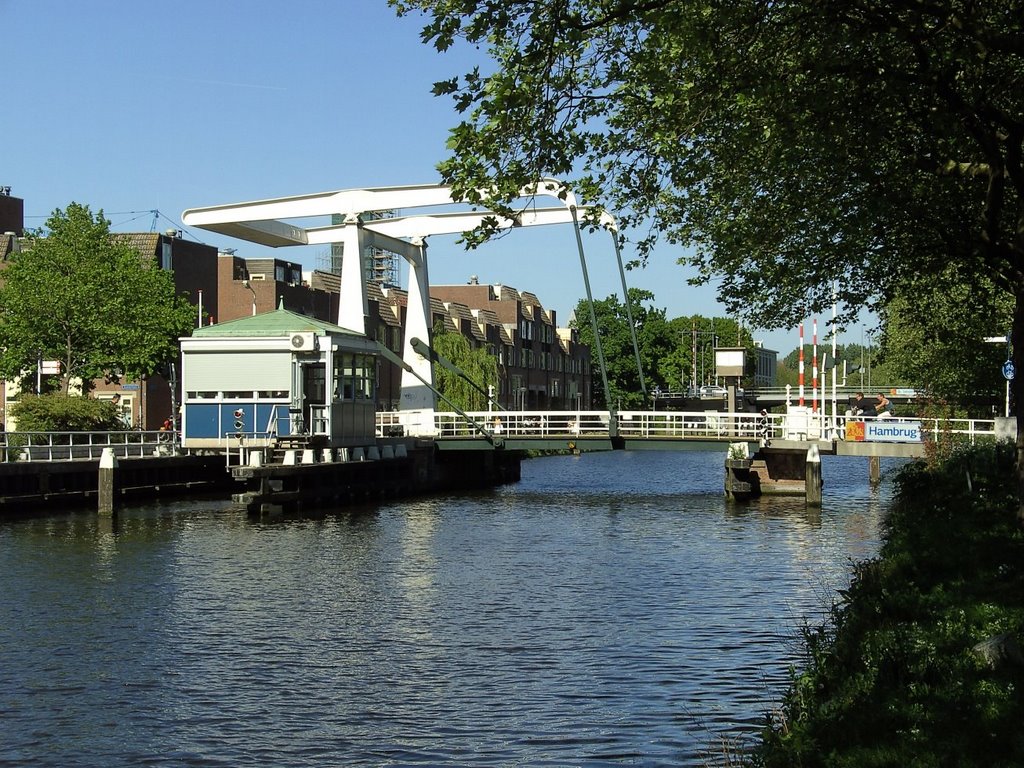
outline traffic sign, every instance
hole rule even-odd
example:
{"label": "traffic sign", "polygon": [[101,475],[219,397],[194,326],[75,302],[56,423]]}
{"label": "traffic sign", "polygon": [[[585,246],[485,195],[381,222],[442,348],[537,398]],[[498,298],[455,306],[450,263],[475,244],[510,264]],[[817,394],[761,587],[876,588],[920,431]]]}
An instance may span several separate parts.
{"label": "traffic sign", "polygon": [[1009,381],[1014,379],[1015,375],[1015,366],[1012,360],[1007,360],[1002,367],[1002,373],[1005,379]]}

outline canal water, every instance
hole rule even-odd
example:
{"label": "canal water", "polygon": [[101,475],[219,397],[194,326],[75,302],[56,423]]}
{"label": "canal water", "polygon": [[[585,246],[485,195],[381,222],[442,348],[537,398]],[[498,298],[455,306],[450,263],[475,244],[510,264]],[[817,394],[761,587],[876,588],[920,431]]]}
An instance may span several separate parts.
{"label": "canal water", "polygon": [[890,483],[871,489],[865,459],[825,457],[825,502],[820,512],[807,510],[801,498],[735,504],[723,499],[723,454],[619,452],[524,461],[521,482],[489,492],[380,504],[313,517],[257,522],[225,502],[192,500],[127,508],[112,522],[82,512],[0,524],[0,766],[692,766],[727,763],[722,755],[751,739],[786,687],[788,668],[799,660],[798,627],[821,618],[835,590],[848,584],[852,562],[874,555]]}

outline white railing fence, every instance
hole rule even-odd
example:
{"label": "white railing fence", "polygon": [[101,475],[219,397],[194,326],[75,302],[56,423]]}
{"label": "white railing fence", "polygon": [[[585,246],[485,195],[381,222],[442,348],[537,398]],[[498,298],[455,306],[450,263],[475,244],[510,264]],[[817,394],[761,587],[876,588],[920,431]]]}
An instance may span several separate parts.
{"label": "white railing fence", "polygon": [[0,462],[22,461],[27,462],[81,460],[98,460],[102,455],[104,449],[110,449],[114,456],[122,458],[173,455],[179,452],[174,433],[167,431],[149,431],[128,430],[109,432],[10,432],[0,433]]}
{"label": "white railing fence", "polygon": [[[995,439],[995,420],[965,419],[925,419],[894,417],[861,418],[835,417],[808,410],[803,412],[762,416],[756,413],[649,411],[624,411],[617,414],[618,435],[628,439],[695,439],[724,438],[822,441],[845,440],[847,422],[880,424],[905,427],[908,433],[913,428],[925,439],[949,435],[962,435],[972,443],[977,439]],[[543,438],[606,437],[610,435],[611,416],[608,412],[588,411],[520,411],[468,412],[464,416],[454,412],[399,411],[377,413],[377,431],[380,436],[411,435],[442,438],[495,437]]]}
{"label": "white railing fence", "polygon": [[[969,443],[997,439],[995,420],[971,419],[847,418],[809,412],[761,415],[755,413],[626,411],[617,413],[618,435],[626,439],[677,440],[715,439],[828,441],[848,439],[846,422],[903,427],[910,433],[913,426],[923,440],[957,435]],[[413,436],[445,438],[601,439],[610,437],[611,414],[598,411],[516,411],[472,412],[397,411],[377,413],[377,435],[382,437]],[[175,455],[182,451],[174,433],[163,431],[130,431],[106,432],[0,432],[0,462],[98,460],[106,447],[121,458]],[[248,450],[269,446],[277,435],[273,432],[233,433],[228,441],[229,463],[232,452],[237,451],[237,462],[244,463]]]}

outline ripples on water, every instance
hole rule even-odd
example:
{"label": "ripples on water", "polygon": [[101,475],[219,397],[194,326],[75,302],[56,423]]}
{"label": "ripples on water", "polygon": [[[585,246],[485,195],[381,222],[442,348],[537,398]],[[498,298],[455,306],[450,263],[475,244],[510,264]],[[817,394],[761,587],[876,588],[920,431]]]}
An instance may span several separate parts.
{"label": "ripples on water", "polygon": [[795,632],[804,619],[816,620],[856,559],[872,556],[887,488],[869,489],[866,460],[825,458],[825,507],[809,513],[800,499],[731,504],[722,496],[722,453],[614,453],[529,460],[520,483],[488,493],[403,502],[310,518],[258,523],[220,502],[184,502],[127,509],[113,522],[82,514],[0,524],[0,765],[164,766],[635,765],[702,765],[720,744],[754,734],[787,683],[786,669],[799,658]]}

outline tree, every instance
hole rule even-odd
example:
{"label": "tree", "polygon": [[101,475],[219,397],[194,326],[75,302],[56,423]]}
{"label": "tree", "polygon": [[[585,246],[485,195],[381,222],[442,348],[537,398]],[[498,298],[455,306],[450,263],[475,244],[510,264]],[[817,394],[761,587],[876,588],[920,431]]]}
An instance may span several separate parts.
{"label": "tree", "polygon": [[[694,248],[681,259],[699,268],[701,282],[723,276],[718,289],[725,306],[764,327],[791,327],[802,318],[831,304],[835,284],[841,320],[849,320],[865,306],[880,307],[956,259],[966,273],[984,276],[1013,297],[1014,355],[1018,370],[1024,370],[1024,89],[1024,0],[936,0],[826,0],[817,3],[777,2],[700,3],[693,0],[552,0],[544,2],[503,0],[389,0],[402,15],[418,9],[428,15],[422,38],[443,52],[460,39],[487,48],[494,66],[435,84],[436,94],[452,96],[464,119],[450,134],[451,156],[440,165],[442,176],[458,195],[511,209],[522,186],[544,175],[563,176],[580,199],[609,206],[625,231],[638,230],[640,259],[648,258],[656,238]],[[1018,470],[1024,491],[1024,411],[1018,411]],[[1018,403],[1024,390],[1020,376],[1013,381]]]}
{"label": "tree", "polygon": [[47,237],[35,232],[21,251],[13,255],[0,277],[0,376],[11,379],[34,372],[39,360],[56,360],[61,362],[60,389],[67,394],[72,379],[80,379],[87,393],[94,379],[129,380],[152,374],[177,354],[179,336],[187,335],[193,326],[193,311],[186,298],[176,295],[172,277],[111,233],[102,212],[94,216],[88,207],[72,202],[65,211],[56,210],[46,223]]}
{"label": "tree", "polygon": [[[855,344],[837,344],[836,357],[839,362],[836,371],[839,386],[845,380],[848,387],[856,387],[869,393],[882,389],[911,386],[914,382],[907,379],[902,371],[895,370],[882,359],[880,347],[870,343],[866,345]],[[777,376],[780,386],[789,385],[796,388],[799,383],[799,360],[800,350],[798,346],[779,361]],[[833,366],[831,340],[826,338],[818,347],[819,367],[819,385],[825,382],[824,371],[828,369],[828,387],[831,383]],[[805,389],[812,386],[814,347],[808,343],[804,345],[804,369]]]}
{"label": "tree", "polygon": [[[693,329],[700,327],[700,333],[697,337],[698,371],[704,374],[699,383],[714,378],[714,339],[718,340],[720,346],[733,346],[737,339],[750,350],[753,346],[749,331],[738,328],[735,321],[725,318],[705,318],[697,316],[667,320],[666,310],[653,307],[654,293],[633,287],[629,291],[632,318],[636,329],[637,343],[644,381],[642,389],[629,327],[629,312],[615,294],[593,303],[613,405],[624,408],[646,408],[651,404],[645,397],[643,389],[650,395],[656,388],[664,392],[679,391],[683,381],[690,381],[693,358]],[[582,299],[576,307],[574,324],[579,330],[580,340],[591,347],[595,401],[605,405],[600,368],[587,300]]]}
{"label": "tree", "polygon": [[1007,354],[1006,345],[985,343],[985,337],[1004,336],[1011,323],[1013,307],[1011,297],[985,277],[977,275],[964,275],[957,265],[952,264],[940,275],[932,277],[917,290],[908,290],[889,301],[883,312],[882,356],[887,367],[903,379],[923,389],[932,399],[954,405],[960,404],[972,415],[979,417],[991,413],[990,405],[993,398],[1001,403],[1005,382],[1000,371]]}
{"label": "tree", "polygon": [[644,375],[644,388],[641,384],[626,307],[614,293],[605,299],[594,302],[594,313],[606,366],[607,377],[612,404],[605,403],[605,396],[588,302],[581,299],[575,310],[575,325],[579,331],[580,341],[591,348],[592,382],[595,404],[627,408],[646,408],[644,389],[649,393],[656,387],[668,390],[672,375],[671,364],[667,369],[659,367],[662,361],[668,361],[678,346],[673,340],[664,309],[657,309],[650,305],[654,298],[652,292],[633,288],[629,290],[631,314],[637,337],[637,344]]}
{"label": "tree", "polygon": [[418,9],[429,15],[422,37],[445,51],[459,38],[488,48],[495,68],[434,84],[437,94],[450,94],[466,119],[450,132],[451,157],[441,164],[442,177],[466,198],[512,204],[522,187],[546,175],[564,176],[585,201],[608,206],[626,227],[654,230],[637,244],[645,258],[658,237],[697,248],[687,259],[703,270],[702,279],[725,275],[718,292],[731,311],[742,309],[765,327],[786,327],[831,303],[833,278],[850,276],[837,285],[847,313],[887,297],[908,271],[919,275],[953,255],[1015,278],[1024,249],[1016,230],[1023,182],[1024,98],[1017,87],[1024,67],[1024,4],[1019,0],[975,3],[855,0],[818,3],[736,3],[713,6],[684,0],[552,0],[543,3],[505,0],[389,0],[404,15]]}
{"label": "tree", "polygon": [[497,386],[497,358],[485,348],[473,348],[466,337],[458,333],[445,332],[440,328],[434,328],[432,348],[443,358],[463,371],[473,383],[471,384],[454,372],[442,365],[435,366],[435,385],[438,390],[462,410],[471,411],[487,410],[487,398],[483,393],[488,391],[488,386]]}

